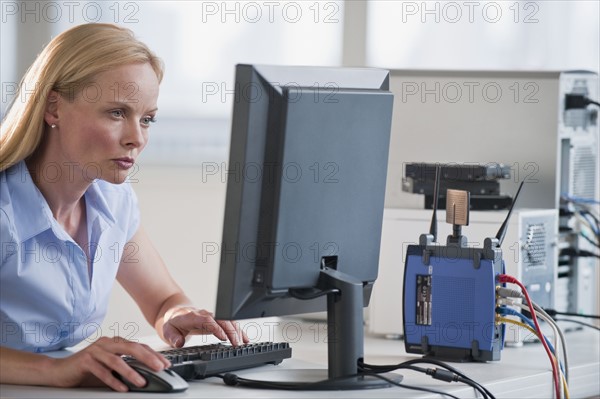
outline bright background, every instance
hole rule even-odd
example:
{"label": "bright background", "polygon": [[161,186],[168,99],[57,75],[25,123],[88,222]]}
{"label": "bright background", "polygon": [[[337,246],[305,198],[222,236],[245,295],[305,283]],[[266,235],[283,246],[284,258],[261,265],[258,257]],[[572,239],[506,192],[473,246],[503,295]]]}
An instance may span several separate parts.
{"label": "bright background", "polygon": [[2,1],[1,64],[2,98],[0,104],[0,115],[5,112],[17,83],[40,49],[55,35],[73,25],[88,22],[113,22],[130,28],[166,62],[166,75],[161,88],[159,122],[153,129],[152,140],[145,153],[146,162],[165,164],[199,164],[203,161],[226,160],[233,95],[234,67],[236,63],[248,63],[344,66],[373,66],[401,69],[510,70],[562,70],[585,69],[597,72],[600,68],[599,1],[410,1],[376,0],[327,1],[303,0],[299,1],[29,1]]}
{"label": "bright background", "polygon": [[[0,29],[0,79],[2,84],[0,114],[4,115],[24,72],[50,38],[73,25],[88,22],[113,22],[130,28],[166,62],[166,74],[161,89],[157,124],[152,127],[150,142],[133,177],[133,185],[139,196],[143,222],[173,274],[198,306],[212,309],[215,303],[219,257],[204,250],[220,242],[224,207],[226,166],[233,95],[234,67],[236,63],[250,63],[343,66],[372,66],[402,69],[503,70],[600,70],[599,1],[358,1],[286,1],[1,1],[2,22]],[[136,307],[120,287],[116,287],[102,333],[106,335],[118,334],[131,338],[152,333]]]}

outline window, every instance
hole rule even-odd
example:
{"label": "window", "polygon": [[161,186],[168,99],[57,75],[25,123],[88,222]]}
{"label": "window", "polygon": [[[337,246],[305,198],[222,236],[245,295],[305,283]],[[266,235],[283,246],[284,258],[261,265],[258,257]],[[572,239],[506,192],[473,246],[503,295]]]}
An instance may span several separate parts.
{"label": "window", "polygon": [[556,70],[585,69],[598,72],[600,63],[599,3],[595,1],[522,1],[518,0],[502,1],[395,1],[375,0],[368,2],[367,64],[391,68],[410,69],[504,70]]}
{"label": "window", "polygon": [[152,129],[150,142],[144,154],[146,161],[174,163],[197,163],[207,159],[226,159],[233,99],[234,68],[237,63],[340,66],[345,56],[354,65],[407,69],[508,70],[553,70],[586,69],[598,72],[600,68],[600,7],[598,1],[529,1],[525,0],[487,1],[311,0],[205,1],[2,1],[1,49],[2,98],[0,113],[4,113],[10,100],[12,87],[40,49],[51,37],[73,25],[88,22],[113,22],[130,28],[166,62],[166,74],[161,87],[158,122]]}
{"label": "window", "polygon": [[37,49],[31,49],[32,56],[53,36],[73,25],[89,22],[104,22],[117,23],[130,29],[165,61],[166,69],[159,99],[158,123],[152,127],[150,143],[142,156],[148,161],[175,163],[196,163],[208,158],[223,158],[227,155],[231,113],[233,108],[234,70],[237,63],[338,66],[342,61],[343,1],[266,1],[111,1],[7,2],[3,2],[3,31],[16,40],[6,42],[3,33],[2,53],[14,43],[32,39],[30,35],[24,36],[24,25],[47,26]]}

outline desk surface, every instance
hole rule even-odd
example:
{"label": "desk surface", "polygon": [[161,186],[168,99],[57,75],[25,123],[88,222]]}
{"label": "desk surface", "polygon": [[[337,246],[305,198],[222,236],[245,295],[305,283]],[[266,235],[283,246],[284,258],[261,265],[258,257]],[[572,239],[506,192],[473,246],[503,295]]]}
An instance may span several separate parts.
{"label": "desk surface", "polygon": [[[502,353],[502,360],[498,362],[451,364],[489,389],[497,398],[553,398],[551,370],[547,356],[540,344],[526,344],[521,347],[507,347]],[[300,369],[324,369],[327,363],[327,350],[325,326],[322,322],[303,322],[291,319],[267,319],[246,324],[246,331],[253,340],[289,341],[293,349],[293,357],[276,366],[269,365],[258,368],[237,372],[241,376],[265,380],[281,379],[282,375],[296,375]],[[152,394],[153,398],[163,397],[178,398],[220,397],[225,398],[260,398],[279,397],[302,398],[330,398],[334,397],[353,398],[440,398],[438,395],[395,387],[382,389],[362,391],[307,392],[297,391],[272,391],[225,386],[219,378],[208,379],[190,382],[190,388],[185,392],[173,394]],[[571,398],[587,398],[600,396],[600,332],[587,329],[566,333],[570,366],[570,387]],[[125,395],[105,389],[63,389],[43,387],[0,385],[0,398],[34,397],[39,398],[117,398]],[[403,341],[367,336],[365,340],[365,362],[372,364],[395,364],[418,356],[405,354]],[[402,370],[404,384],[415,385],[444,391],[460,397],[475,397],[475,390],[458,383],[448,384],[409,370]],[[156,337],[146,341],[158,350],[167,349]],[[196,337],[188,344],[203,344],[211,339],[204,337]],[[129,393],[124,396],[133,398],[147,396],[140,393]],[[261,330],[257,335],[251,333]],[[268,330],[268,337],[263,333]]]}

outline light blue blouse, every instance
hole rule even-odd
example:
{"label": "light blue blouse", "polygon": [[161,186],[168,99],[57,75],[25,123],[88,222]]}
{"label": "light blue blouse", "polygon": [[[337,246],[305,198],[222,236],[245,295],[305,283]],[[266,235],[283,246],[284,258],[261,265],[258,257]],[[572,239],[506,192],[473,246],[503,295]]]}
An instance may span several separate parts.
{"label": "light blue blouse", "polygon": [[[93,339],[103,335],[100,326],[106,312],[111,291],[124,249],[139,227],[140,219],[136,195],[128,183],[117,185],[98,180],[93,182],[85,194],[90,258],[93,264],[90,273],[84,252],[55,219],[44,197],[34,184],[24,161],[0,173],[0,345],[15,349],[36,352],[50,351],[72,346],[87,338]],[[136,262],[135,255],[123,261]]]}

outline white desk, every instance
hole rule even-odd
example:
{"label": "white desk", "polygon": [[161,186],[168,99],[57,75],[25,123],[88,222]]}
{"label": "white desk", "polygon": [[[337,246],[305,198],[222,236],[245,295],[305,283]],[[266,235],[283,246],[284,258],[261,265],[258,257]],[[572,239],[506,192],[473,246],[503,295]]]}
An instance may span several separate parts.
{"label": "white desk", "polygon": [[[451,364],[489,389],[497,398],[553,398],[551,370],[547,356],[540,344],[527,344],[519,348],[504,348],[501,362]],[[261,340],[289,340],[293,349],[293,357],[276,366],[269,365],[254,369],[241,371],[237,375],[264,380],[275,379],[282,374],[299,369],[315,369],[327,367],[327,350],[324,325],[320,323],[308,323],[282,319],[276,328],[268,323],[269,336],[260,336]],[[188,390],[182,393],[170,394],[151,394],[151,398],[165,397],[178,398],[265,398],[271,397],[310,398],[439,398],[439,395],[393,387],[383,389],[360,391],[319,391],[315,392],[273,391],[225,386],[219,378],[211,378],[204,380],[192,381]],[[587,329],[582,331],[567,333],[570,368],[570,388],[571,398],[588,398],[600,395],[600,332]],[[0,385],[0,397],[5,398],[88,398],[146,397],[150,394],[134,393],[123,394],[104,389],[61,389],[42,387]],[[365,362],[372,364],[389,364],[398,363],[418,356],[406,355],[403,341],[367,336],[365,344]],[[409,370],[401,370],[405,384],[416,385],[444,391],[460,397],[476,397],[472,388],[456,383],[448,384]],[[154,338],[147,341],[158,350],[166,349],[158,339]],[[206,338],[196,337],[190,344],[202,344],[206,342]],[[247,330],[252,338],[252,330]]]}

